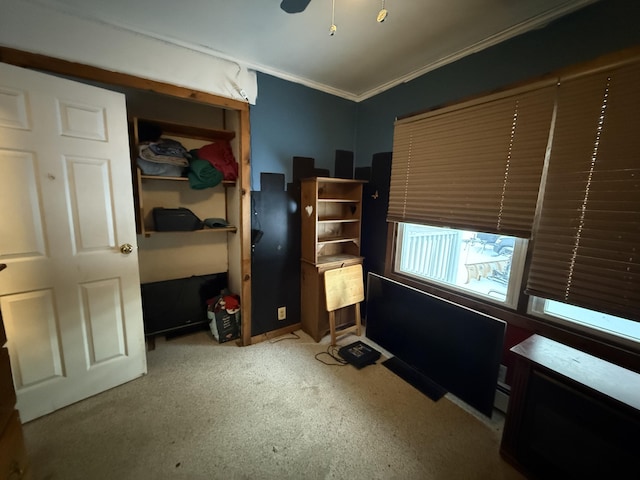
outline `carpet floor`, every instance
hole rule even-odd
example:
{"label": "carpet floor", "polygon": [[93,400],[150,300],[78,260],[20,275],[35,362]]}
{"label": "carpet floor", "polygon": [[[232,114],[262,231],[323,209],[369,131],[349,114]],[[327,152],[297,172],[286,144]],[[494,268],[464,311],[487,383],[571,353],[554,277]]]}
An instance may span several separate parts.
{"label": "carpet floor", "polygon": [[[384,356],[375,364],[359,370],[350,365],[329,367],[315,358],[334,363],[325,353],[328,339],[318,344],[302,332],[240,349],[235,343],[218,344],[207,330],[168,340],[158,339],[156,349],[147,353],[148,375],[23,425],[34,480],[225,479],[386,479],[419,480],[476,479],[507,480],[524,478],[500,457],[499,447],[502,424],[499,414],[490,421],[448,394],[436,403],[381,365]],[[357,337],[347,337],[338,343],[347,344]]]}

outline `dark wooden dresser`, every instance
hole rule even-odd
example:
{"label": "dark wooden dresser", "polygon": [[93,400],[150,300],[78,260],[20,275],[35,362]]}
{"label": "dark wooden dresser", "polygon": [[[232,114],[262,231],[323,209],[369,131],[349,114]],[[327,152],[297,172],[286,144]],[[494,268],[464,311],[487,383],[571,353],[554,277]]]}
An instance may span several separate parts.
{"label": "dark wooden dresser", "polygon": [[501,445],[501,454],[531,479],[614,479],[639,478],[640,464],[638,449],[640,434],[640,374],[541,336],[534,335],[511,349],[516,356],[515,371]]}
{"label": "dark wooden dresser", "polygon": [[[29,478],[27,457],[21,423],[18,412],[15,408],[16,400],[9,355],[6,346],[6,334],[0,311],[0,480],[20,480]],[[0,271],[7,267],[3,264],[0,264]]]}

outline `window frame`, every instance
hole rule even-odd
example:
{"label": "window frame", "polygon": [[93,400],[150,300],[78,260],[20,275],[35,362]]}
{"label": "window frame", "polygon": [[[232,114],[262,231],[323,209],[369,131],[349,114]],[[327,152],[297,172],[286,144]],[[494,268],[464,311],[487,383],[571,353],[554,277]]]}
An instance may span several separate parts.
{"label": "window frame", "polygon": [[[506,287],[506,294],[504,300],[455,284],[429,277],[415,274],[401,270],[400,266],[402,254],[402,240],[404,237],[404,229],[406,225],[418,225],[409,223],[398,223],[397,228],[397,232],[398,244],[396,248],[393,263],[393,270],[397,273],[409,278],[420,283],[424,282],[484,301],[514,310],[516,309],[518,305],[524,272],[527,249],[527,240],[515,237],[514,250],[512,254],[509,281]],[[443,227],[428,225],[423,226],[443,229]],[[461,229],[450,229],[461,232]]]}
{"label": "window frame", "polygon": [[546,303],[553,300],[532,296],[528,296],[527,313],[544,320],[571,328],[586,334],[594,333],[598,336],[610,342],[618,343],[633,349],[638,347],[640,340],[634,340],[622,334],[616,334],[604,328],[599,328],[576,320],[572,320],[558,315],[554,315],[545,311]]}

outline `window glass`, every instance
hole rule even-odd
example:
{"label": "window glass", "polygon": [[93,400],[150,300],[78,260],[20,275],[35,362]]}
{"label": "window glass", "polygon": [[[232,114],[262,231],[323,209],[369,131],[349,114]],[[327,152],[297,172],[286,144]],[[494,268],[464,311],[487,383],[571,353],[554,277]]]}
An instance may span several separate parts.
{"label": "window glass", "polygon": [[530,304],[530,313],[540,317],[547,318],[556,322],[570,324],[592,330],[596,330],[605,335],[611,335],[629,342],[640,343],[640,322],[638,322],[571,305],[556,301],[534,297]]}
{"label": "window glass", "polygon": [[395,271],[421,280],[446,285],[452,288],[499,303],[515,306],[522,273],[522,268],[527,241],[508,236],[404,223],[400,223],[398,230],[397,252],[395,262]]}

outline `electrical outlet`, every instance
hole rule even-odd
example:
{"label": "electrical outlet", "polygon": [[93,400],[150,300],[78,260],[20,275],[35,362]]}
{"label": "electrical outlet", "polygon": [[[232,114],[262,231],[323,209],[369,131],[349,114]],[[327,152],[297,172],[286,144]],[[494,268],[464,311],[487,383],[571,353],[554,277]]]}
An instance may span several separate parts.
{"label": "electrical outlet", "polygon": [[285,320],[286,318],[286,307],[284,306],[280,307],[279,307],[277,311],[278,320]]}

